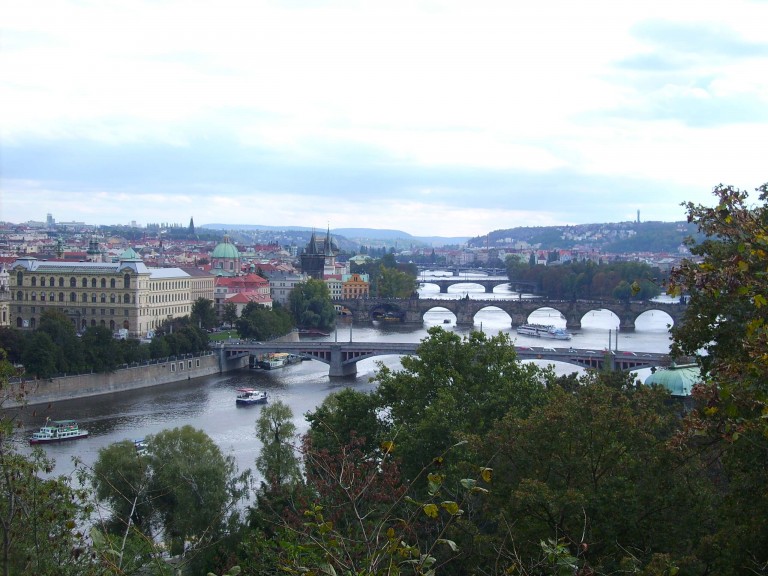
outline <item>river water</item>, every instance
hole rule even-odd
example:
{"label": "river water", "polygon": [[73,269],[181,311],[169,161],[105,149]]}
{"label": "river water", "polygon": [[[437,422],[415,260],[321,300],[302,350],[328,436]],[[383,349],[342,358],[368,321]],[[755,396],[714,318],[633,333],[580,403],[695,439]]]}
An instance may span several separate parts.
{"label": "river water", "polygon": [[[57,462],[54,474],[69,474],[74,468],[73,457],[78,457],[87,467],[95,462],[99,449],[117,441],[142,438],[165,429],[189,425],[205,431],[225,453],[233,456],[240,469],[252,468],[261,447],[255,437],[255,425],[261,406],[236,407],[234,388],[251,387],[267,390],[271,401],[279,400],[291,407],[299,433],[308,429],[303,415],[318,406],[329,393],[348,387],[363,391],[371,390],[376,385],[370,381],[380,362],[396,370],[400,365],[398,356],[385,356],[358,362],[356,378],[330,381],[327,365],[313,360],[271,371],[244,369],[240,371],[134,391],[60,402],[50,406],[30,406],[20,415],[25,427],[19,432],[21,451],[30,450],[23,438],[43,424],[46,416],[56,419],[74,418],[91,433],[87,439],[44,446],[45,452]],[[582,328],[575,332],[570,344],[575,348],[610,349],[641,352],[668,352],[670,344],[668,329],[671,318],[664,312],[647,312],[638,319],[635,332],[616,335],[617,317],[606,310],[596,310],[582,318]],[[435,325],[462,334],[468,334],[470,329],[456,328],[454,315],[446,309],[436,309],[427,313],[422,326],[408,326],[376,323],[364,325],[340,324],[334,333],[318,340],[393,341],[418,342],[425,338],[427,329]],[[481,330],[487,334],[506,333],[520,345],[542,345],[542,340],[518,335],[511,329],[509,316],[500,309],[489,307],[476,314],[473,330]],[[486,294],[480,285],[464,284],[451,287],[447,294],[440,294],[436,285],[427,284],[419,290],[423,297],[497,299],[519,297],[505,286],[498,287],[493,294]],[[544,308],[531,315],[529,321],[565,327],[565,319],[555,310]],[[561,375],[581,370],[575,366],[556,362],[555,369]],[[649,371],[638,371],[638,377],[643,380]],[[556,347],[565,343],[555,341],[545,341]]]}

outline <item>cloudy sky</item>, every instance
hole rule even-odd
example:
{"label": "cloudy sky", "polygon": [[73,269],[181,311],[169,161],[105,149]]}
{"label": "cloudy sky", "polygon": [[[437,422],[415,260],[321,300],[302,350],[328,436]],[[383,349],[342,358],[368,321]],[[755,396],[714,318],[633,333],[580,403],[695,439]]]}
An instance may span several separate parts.
{"label": "cloudy sky", "polygon": [[581,1],[387,0],[383,1],[137,0],[4,0],[0,22],[0,221],[75,220],[93,224],[212,223],[394,228],[416,235],[472,236],[507,227],[635,220],[683,220],[683,201],[712,204],[712,188],[721,182],[751,191],[768,180],[768,1]]}

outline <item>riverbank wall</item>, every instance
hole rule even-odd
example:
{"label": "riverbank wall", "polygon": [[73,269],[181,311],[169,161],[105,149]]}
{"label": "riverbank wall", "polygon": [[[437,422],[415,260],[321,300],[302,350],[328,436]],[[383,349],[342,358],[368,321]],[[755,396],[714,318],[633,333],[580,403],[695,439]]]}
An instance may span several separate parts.
{"label": "riverbank wall", "polygon": [[[29,380],[17,385],[16,389],[24,391],[24,402],[28,405],[36,405],[72,399],[133,390],[221,373],[219,354],[215,350],[202,356],[192,356],[167,360],[156,364],[134,366],[120,369],[111,372],[69,376],[47,379]],[[234,370],[237,366],[231,359],[227,364]],[[241,365],[247,366],[248,361],[247,357],[240,360]],[[3,407],[12,407],[21,403],[6,403]]]}
{"label": "riverbank wall", "polygon": [[[15,408],[23,405],[37,405],[78,398],[128,391],[218,374],[245,368],[250,364],[248,355],[236,357],[224,357],[220,348],[216,347],[200,355],[189,355],[164,359],[151,364],[143,364],[124,367],[108,373],[97,373],[58,377],[47,379],[28,380],[10,385],[12,393],[23,392],[23,402],[7,399],[3,404],[2,408]],[[292,342],[299,340],[298,334],[294,332],[275,340]]]}

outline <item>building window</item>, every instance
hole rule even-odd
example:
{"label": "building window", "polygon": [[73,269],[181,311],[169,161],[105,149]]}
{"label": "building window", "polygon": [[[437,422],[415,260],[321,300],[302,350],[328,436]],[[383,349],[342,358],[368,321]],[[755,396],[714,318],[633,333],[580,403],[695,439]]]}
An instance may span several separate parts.
{"label": "building window", "polygon": [[23,272],[19,271],[18,273],[17,271],[17,286],[21,287],[23,284]]}
{"label": "building window", "polygon": [[36,287],[37,283],[37,280],[35,276],[31,277],[31,285],[32,287]]}
{"label": "building window", "polygon": [[87,288],[88,286],[88,282],[87,278],[82,278],[81,283],[81,287],[83,288]]}
{"label": "building window", "polygon": [[69,285],[70,283],[70,287],[75,288],[77,284],[76,282],[76,278],[75,277],[71,277],[70,280]]}
{"label": "building window", "polygon": [[106,315],[106,309],[100,309],[101,315],[104,316]]}
{"label": "building window", "polygon": [[97,302],[97,295],[95,292],[91,294],[91,302],[93,303]]}
{"label": "building window", "polygon": [[110,310],[110,315],[114,315],[115,314],[115,310],[116,309],[112,308]]}
{"label": "building window", "polygon": [[130,288],[130,283],[131,285],[130,279],[130,275],[126,274],[124,276],[124,284],[123,288],[127,289]]}
{"label": "building window", "polygon": [[94,278],[92,278],[91,281],[91,288],[96,288],[97,286],[97,280]]}
{"label": "building window", "polygon": [[87,293],[83,293],[81,298],[82,302],[86,302],[88,301],[88,297]]}
{"label": "building window", "polygon": [[102,278],[100,282],[101,289],[102,288],[106,288],[106,279],[104,278]]}
{"label": "building window", "polygon": [[70,292],[70,302],[76,302],[76,293],[72,292],[71,294]]}
{"label": "building window", "polygon": [[110,295],[110,302],[114,304],[116,299],[116,297],[114,293],[113,293],[111,294]]}
{"label": "building window", "polygon": [[100,298],[102,303],[106,303],[106,294],[102,293]]}
{"label": "building window", "polygon": [[42,291],[41,291],[40,295],[40,299],[41,301],[45,301],[46,299],[46,293]]}
{"label": "building window", "polygon": [[125,304],[129,304],[130,302],[130,296],[129,294],[125,294],[124,297],[124,302]]}
{"label": "building window", "polygon": [[52,302],[56,301],[55,300],[55,294],[52,292],[50,292],[49,295],[49,300]]}
{"label": "building window", "polygon": [[59,293],[59,299],[58,297],[59,302],[64,302],[65,299],[63,291]]}
{"label": "building window", "polygon": [[116,280],[113,278],[111,278],[110,281],[110,288],[113,288],[113,290],[116,286]]}
{"label": "building window", "polygon": [[40,281],[40,285],[41,287],[45,287],[46,285],[46,279],[45,277],[41,277]]}
{"label": "building window", "polygon": [[176,371],[176,367],[175,363],[171,363],[170,366],[172,372],[174,372]]}
{"label": "building window", "polygon": [[23,293],[22,291],[18,291],[16,294],[16,300],[21,301],[23,300]]}

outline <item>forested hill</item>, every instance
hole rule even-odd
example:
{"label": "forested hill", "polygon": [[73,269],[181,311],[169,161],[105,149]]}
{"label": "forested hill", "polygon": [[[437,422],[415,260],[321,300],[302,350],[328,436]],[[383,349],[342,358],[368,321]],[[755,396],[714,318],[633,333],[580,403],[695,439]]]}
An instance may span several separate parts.
{"label": "forested hill", "polygon": [[536,227],[520,227],[494,231],[485,236],[472,238],[468,243],[470,247],[533,247],[541,249],[561,249],[580,248],[595,249],[605,252],[625,253],[630,252],[675,252],[688,236],[700,239],[696,226],[685,222],[622,222],[620,223],[589,224],[566,226]]}

